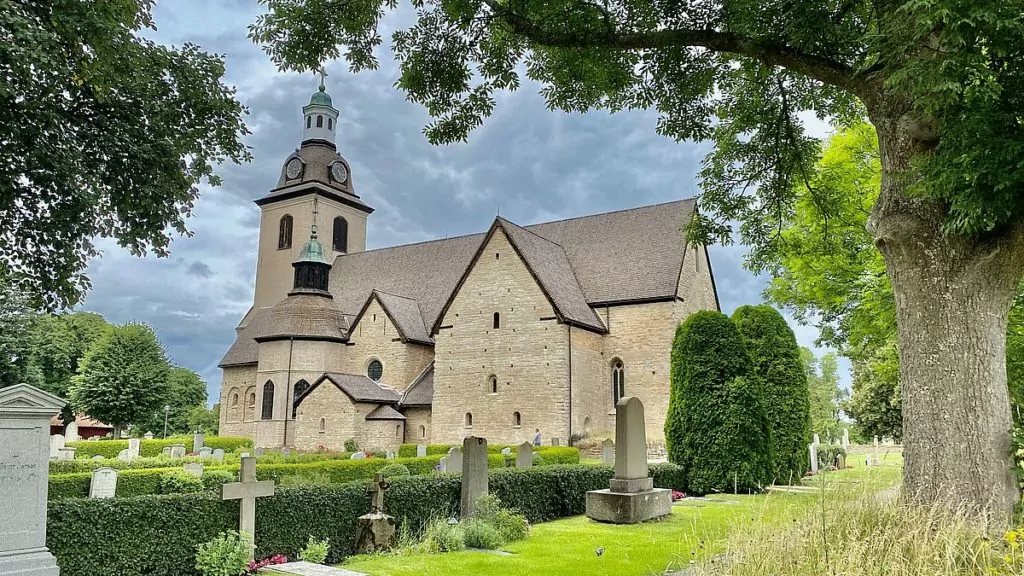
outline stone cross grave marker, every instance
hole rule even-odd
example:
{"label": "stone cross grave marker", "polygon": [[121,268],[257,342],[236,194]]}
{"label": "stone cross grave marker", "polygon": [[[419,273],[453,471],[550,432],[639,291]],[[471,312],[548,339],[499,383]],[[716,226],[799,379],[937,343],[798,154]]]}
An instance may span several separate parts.
{"label": "stone cross grave marker", "polygon": [[376,473],[372,482],[368,490],[371,495],[371,514],[384,514],[384,499],[386,490],[390,487],[390,483],[388,482],[383,474]]}
{"label": "stone cross grave marker", "polygon": [[386,454],[386,459],[395,459],[396,457],[395,452],[391,450],[388,450]]}
{"label": "stone cross grave marker", "polygon": [[240,500],[239,531],[251,535],[255,540],[255,512],[256,498],[272,496],[274,492],[274,480],[256,481],[256,459],[252,457],[242,457],[239,482],[221,484],[221,500]]}
{"label": "stone cross grave marker", "polygon": [[90,486],[89,497],[97,499],[113,498],[116,494],[117,476],[117,471],[108,467],[93,469]]}
{"label": "stone cross grave marker", "polygon": [[212,456],[213,451],[210,447],[204,446],[205,447],[201,448],[198,455],[203,458],[208,458]]}
{"label": "stone cross grave marker", "polygon": [[813,443],[809,445],[811,473],[816,475],[818,472],[818,458],[817,445]]}
{"label": "stone cross grave marker", "polygon": [[532,467],[533,461],[533,447],[531,443],[527,441],[517,446],[516,465],[517,468],[528,468]]}
{"label": "stone cross grave marker", "polygon": [[72,447],[64,447],[59,449],[58,454],[58,460],[74,460],[75,458],[76,448]]}
{"label": "stone cross grave marker", "polygon": [[204,446],[205,436],[203,433],[193,433],[193,447],[192,452],[196,453]]}
{"label": "stone cross grave marker", "polygon": [[140,457],[141,453],[141,440],[137,438],[132,438],[128,440],[128,450],[130,458],[136,458]]}
{"label": "stone cross grave marker", "polygon": [[427,449],[426,445],[420,444],[418,444],[416,448],[417,449],[416,454],[417,457],[425,457],[427,454]]}
{"label": "stone cross grave marker", "polygon": [[384,505],[385,493],[390,484],[383,474],[376,473],[373,480],[368,487],[368,492],[371,496],[371,509],[369,513],[361,516],[357,519],[356,550],[361,553],[377,551],[390,548],[394,544],[395,526],[395,519],[384,512]]}
{"label": "stone cross grave marker", "polygon": [[464,456],[459,447],[451,447],[447,456],[447,471],[452,472],[463,472],[463,467]]}
{"label": "stone cross grave marker", "polygon": [[16,574],[20,576],[58,576],[60,571],[54,557],[46,547],[49,435],[49,419],[60,412],[66,404],[64,400],[28,385],[18,384],[0,389],[0,505],[2,509],[0,525],[0,574]]}
{"label": "stone cross grave marker", "polygon": [[615,454],[613,440],[606,438],[602,443],[602,462],[606,464],[614,464]]}
{"label": "stone cross grave marker", "polygon": [[54,435],[50,436],[49,447],[49,457],[55,459],[59,457],[61,449],[65,447],[65,437],[59,433]]}
{"label": "stone cross grave marker", "polygon": [[176,444],[171,446],[170,456],[173,458],[184,458],[186,453],[184,444]]}
{"label": "stone cross grave marker", "polygon": [[366,458],[366,454],[365,453],[361,451],[357,451],[350,456],[350,459],[355,460],[365,459]]}
{"label": "stone cross grave marker", "polygon": [[[463,439],[463,453],[454,452],[462,460],[461,497],[460,513],[463,519],[475,515],[477,500],[482,496],[488,494],[488,474],[487,443],[486,439],[472,436]],[[452,453],[448,456],[451,460]]]}
{"label": "stone cross grave marker", "polygon": [[200,463],[187,463],[183,465],[183,471],[188,474],[201,478],[203,474],[204,470],[204,465]]}
{"label": "stone cross grave marker", "polygon": [[223,462],[225,453],[223,449],[218,448],[212,451],[212,456],[216,461],[221,463]]}

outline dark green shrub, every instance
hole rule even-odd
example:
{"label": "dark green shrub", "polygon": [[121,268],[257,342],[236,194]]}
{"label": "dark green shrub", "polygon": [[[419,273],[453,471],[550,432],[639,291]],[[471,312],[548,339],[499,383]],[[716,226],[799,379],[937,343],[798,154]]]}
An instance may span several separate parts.
{"label": "dark green shrub", "polygon": [[669,408],[665,426],[666,444],[669,460],[683,467],[687,493],[702,494],[714,491],[757,491],[771,482],[771,462],[769,452],[769,431],[758,380],[749,378],[750,361],[737,328],[724,314],[714,311],[702,311],[693,314],[677,327],[671,355],[671,386]]}
{"label": "dark green shrub", "polygon": [[215,491],[219,493],[220,485],[237,481],[237,474],[232,471],[224,469],[206,469],[201,479],[205,489],[209,491]]}
{"label": "dark green shrub", "polygon": [[682,466],[667,462],[662,463],[649,464],[649,474],[653,478],[655,487],[662,488],[667,488],[679,491],[685,492],[686,488],[686,481],[685,472]]}
{"label": "dark green shrub", "polygon": [[829,444],[821,444],[817,446],[817,452],[820,469],[836,467],[838,464],[838,458],[841,454],[845,458],[847,454],[846,450],[841,445]]}
{"label": "dark green shrub", "polygon": [[[529,533],[529,523],[524,516],[505,508],[497,496],[490,494],[478,498],[475,518],[482,522],[487,523],[495,529],[499,537],[499,542],[495,547],[511,542],[521,540],[527,537]],[[467,530],[466,538],[468,546],[484,548],[471,543],[471,538]]]}
{"label": "dark green shrub", "polygon": [[325,472],[314,470],[310,470],[300,474],[293,474],[280,477],[277,481],[279,485],[284,486],[313,485],[319,485],[324,486],[332,484],[330,475]]}
{"label": "dark green shrub", "polygon": [[761,379],[765,412],[768,418],[771,431],[771,450],[773,477],[777,483],[798,483],[809,467],[810,411],[808,383],[794,333],[780,313],[769,305],[740,306],[733,314],[732,319],[744,339],[745,346],[751,358],[753,373]]}
{"label": "dark green shrub", "polygon": [[[120,451],[128,448],[128,439],[123,440],[108,440],[67,442],[67,446],[76,448],[76,459],[85,458],[101,455],[109,459],[115,459]],[[176,444],[184,444],[186,452],[192,452],[193,437],[189,435],[167,437],[166,439],[141,440],[140,449],[140,457],[155,457],[160,456],[164,447]],[[252,448],[252,440],[247,438],[233,437],[206,437],[203,444],[214,449],[221,448],[227,452],[242,448]]]}
{"label": "dark green shrub", "polygon": [[[533,447],[535,454],[540,453],[543,457],[543,461],[547,464],[578,464],[580,460],[580,450],[574,447],[564,446],[540,446]],[[427,446],[427,456],[445,456],[454,445],[444,444],[432,444]],[[514,464],[517,447],[498,444],[488,446],[488,453],[492,455],[500,454],[502,449],[510,448],[512,452],[509,459]],[[397,455],[401,458],[414,457],[416,453],[416,444],[402,444]]]}
{"label": "dark green shrub", "polygon": [[505,543],[497,528],[490,523],[477,518],[471,518],[462,522],[462,527],[465,546],[472,548],[483,549],[496,549]]}
{"label": "dark green shrub", "polygon": [[466,546],[464,525],[457,523],[449,523],[446,518],[438,516],[431,519],[424,530],[422,541],[420,545],[421,551],[432,554],[464,550]]}
{"label": "dark green shrub", "polygon": [[355,438],[350,438],[344,441],[344,450],[347,452],[355,452],[359,450],[358,444]]}
{"label": "dark green shrub", "polygon": [[411,475],[410,470],[405,465],[396,463],[394,464],[389,464],[381,468],[378,472],[388,478],[402,476],[407,476]]}
{"label": "dark green shrub", "polygon": [[204,490],[204,484],[202,478],[179,470],[163,472],[160,476],[158,489],[161,494],[171,494],[194,493],[200,492]]}

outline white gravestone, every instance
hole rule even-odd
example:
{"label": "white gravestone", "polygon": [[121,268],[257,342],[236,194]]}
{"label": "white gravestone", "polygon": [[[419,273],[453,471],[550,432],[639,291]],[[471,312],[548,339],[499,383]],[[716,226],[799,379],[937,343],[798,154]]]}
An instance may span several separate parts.
{"label": "white gravestone", "polygon": [[129,458],[136,458],[140,457],[141,453],[141,440],[137,438],[132,438],[128,440],[128,454]]}
{"label": "white gravestone", "polygon": [[256,481],[256,458],[247,456],[241,459],[240,482],[221,484],[221,500],[240,500],[239,532],[251,535],[255,539],[255,512],[256,498],[274,495],[274,480]]}
{"label": "white gravestone", "polygon": [[218,462],[223,462],[225,453],[223,449],[218,448],[212,451],[212,457]]}
{"label": "white gravestone", "polygon": [[176,444],[171,446],[170,456],[173,458],[184,458],[186,453],[185,448],[183,444]]}
{"label": "white gravestone", "polygon": [[193,453],[197,453],[204,445],[205,435],[201,433],[194,433],[193,436]]}
{"label": "white gravestone", "polygon": [[203,464],[199,463],[187,463],[183,465],[183,469],[186,474],[190,474],[197,477],[203,477],[204,468]]}
{"label": "white gravestone", "polygon": [[124,449],[118,452],[117,459],[120,460],[129,460],[131,459],[130,452],[128,449]]}
{"label": "white gravestone", "polygon": [[201,448],[198,454],[200,458],[208,458],[212,456],[213,450],[209,447],[205,446]]}
{"label": "white gravestone", "polygon": [[59,576],[60,571],[54,557],[46,547],[47,492],[48,488],[49,420],[67,405],[64,400],[25,384],[19,384],[0,389],[0,504],[2,520],[0,524],[0,574],[15,574],[19,576]]}
{"label": "white gravestone", "polygon": [[818,474],[818,458],[817,445],[812,443],[809,447],[811,471],[812,474]]}
{"label": "white gravestone", "polygon": [[171,457],[171,453],[172,449],[171,446],[165,446],[162,450],[161,454],[163,455],[161,456]]}
{"label": "white gravestone", "polygon": [[509,456],[512,454],[512,450],[510,447],[506,447],[501,449],[500,453],[504,456]]}
{"label": "white gravestone", "polygon": [[76,421],[72,421],[66,426],[65,431],[66,441],[72,442],[81,440],[81,437],[79,435],[79,427]]}
{"label": "white gravestone", "polygon": [[103,460],[105,459],[104,456],[100,455],[95,455],[90,459],[95,460]]}
{"label": "white gravestone", "polygon": [[89,498],[103,499],[115,497],[117,481],[117,471],[111,468],[105,467],[98,468],[93,471],[90,485]]}
{"label": "white gravestone", "polygon": [[448,457],[446,456],[440,459],[438,466],[438,470],[441,472],[448,472]]}
{"label": "white gravestone", "polygon": [[72,447],[65,447],[58,450],[58,460],[74,460],[75,458],[76,448]]}
{"label": "white gravestone", "polygon": [[533,464],[533,445],[529,442],[524,442],[517,447],[516,466],[518,468],[530,468]]}
{"label": "white gravestone", "polygon": [[602,443],[602,462],[606,464],[614,464],[614,444],[612,440],[606,438]]}
{"label": "white gravestone", "polygon": [[386,459],[395,459],[396,457],[395,452],[390,450],[386,452]]}
{"label": "white gravestone", "polygon": [[427,454],[427,449],[426,445],[420,444],[416,446],[417,450],[416,455],[418,457],[425,457]]}
{"label": "white gravestone", "polygon": [[50,436],[49,447],[49,457],[54,459],[58,458],[60,449],[65,448],[65,438],[62,434],[58,434]]}
{"label": "white gravestone", "polygon": [[350,456],[350,459],[355,460],[359,460],[367,458],[365,453],[361,451],[357,451]]}
{"label": "white gravestone", "polygon": [[457,447],[451,447],[447,456],[447,471],[460,473],[463,468],[463,452]]}

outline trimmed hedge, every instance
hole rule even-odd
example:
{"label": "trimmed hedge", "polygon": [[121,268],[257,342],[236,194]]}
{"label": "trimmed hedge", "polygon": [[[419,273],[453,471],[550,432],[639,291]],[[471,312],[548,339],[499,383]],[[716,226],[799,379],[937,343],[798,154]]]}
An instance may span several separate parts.
{"label": "trimmed hedge", "polygon": [[[63,576],[93,576],[100,574],[169,576],[194,575],[195,546],[238,526],[238,501],[222,501],[207,493],[99,500],[69,499],[50,504],[47,528],[47,545],[57,558]],[[257,559],[280,553],[293,559],[310,537],[330,539],[331,545],[327,563],[336,563],[353,551],[356,519],[370,510],[365,481],[340,485],[279,487],[273,497],[259,499],[256,507]],[[495,470],[490,473],[491,492],[534,523],[583,513],[586,490],[605,488],[613,473],[610,466],[574,466]],[[386,497],[386,509],[399,523],[406,521],[412,530],[419,530],[432,516],[458,514],[460,495],[460,478],[452,473],[393,478]],[[669,464],[651,465],[656,487],[664,487],[659,482],[679,475],[679,467]]]}
{"label": "trimmed hedge", "polygon": [[[565,446],[540,446],[534,448],[534,452],[541,454],[546,464],[578,464],[580,460],[580,452],[577,448]],[[427,456],[437,455],[445,456],[454,445],[448,444],[429,444],[427,448]],[[402,458],[409,457],[415,457],[417,444],[401,444],[397,455]],[[514,466],[516,453],[516,446],[496,444],[488,446],[488,454],[499,454],[503,448],[512,448],[511,461]]]}
{"label": "trimmed hedge", "polygon": [[[108,458],[115,459],[120,451],[128,448],[128,439],[122,440],[103,440],[93,441],[89,440],[72,442],[68,442],[66,446],[76,448],[76,458],[89,458],[98,455]],[[141,440],[140,449],[140,457],[153,457],[161,455],[163,448],[176,444],[184,444],[187,453],[192,452],[193,439],[191,435],[186,436],[175,436],[165,439]],[[215,449],[220,448],[227,452],[242,448],[252,448],[252,439],[233,437],[216,437],[212,436],[204,439],[204,445]]]}

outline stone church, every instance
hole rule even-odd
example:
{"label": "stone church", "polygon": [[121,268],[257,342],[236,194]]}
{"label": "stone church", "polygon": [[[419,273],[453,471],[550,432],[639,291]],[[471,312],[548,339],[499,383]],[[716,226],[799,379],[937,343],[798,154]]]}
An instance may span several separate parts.
{"label": "stone church", "polygon": [[366,223],[374,210],[358,196],[349,164],[336,150],[338,112],[322,85],[303,109],[304,134],[299,148],[285,159],[276,188],[255,202],[262,210],[253,306],[237,326],[236,340],[221,360],[220,434],[253,438],[257,446],[340,450],[349,438],[365,449],[393,449],[402,443],[454,443],[471,434],[496,443],[531,441],[538,428],[545,443],[586,433],[613,434],[615,402],[624,395],[640,397],[646,409],[649,441],[661,441],[669,396],[669,357],[675,326],[693,311],[720,307],[706,248],[685,243],[682,230],[695,211],[695,201],[685,200],[526,226],[497,217],[483,233],[366,251]]}

